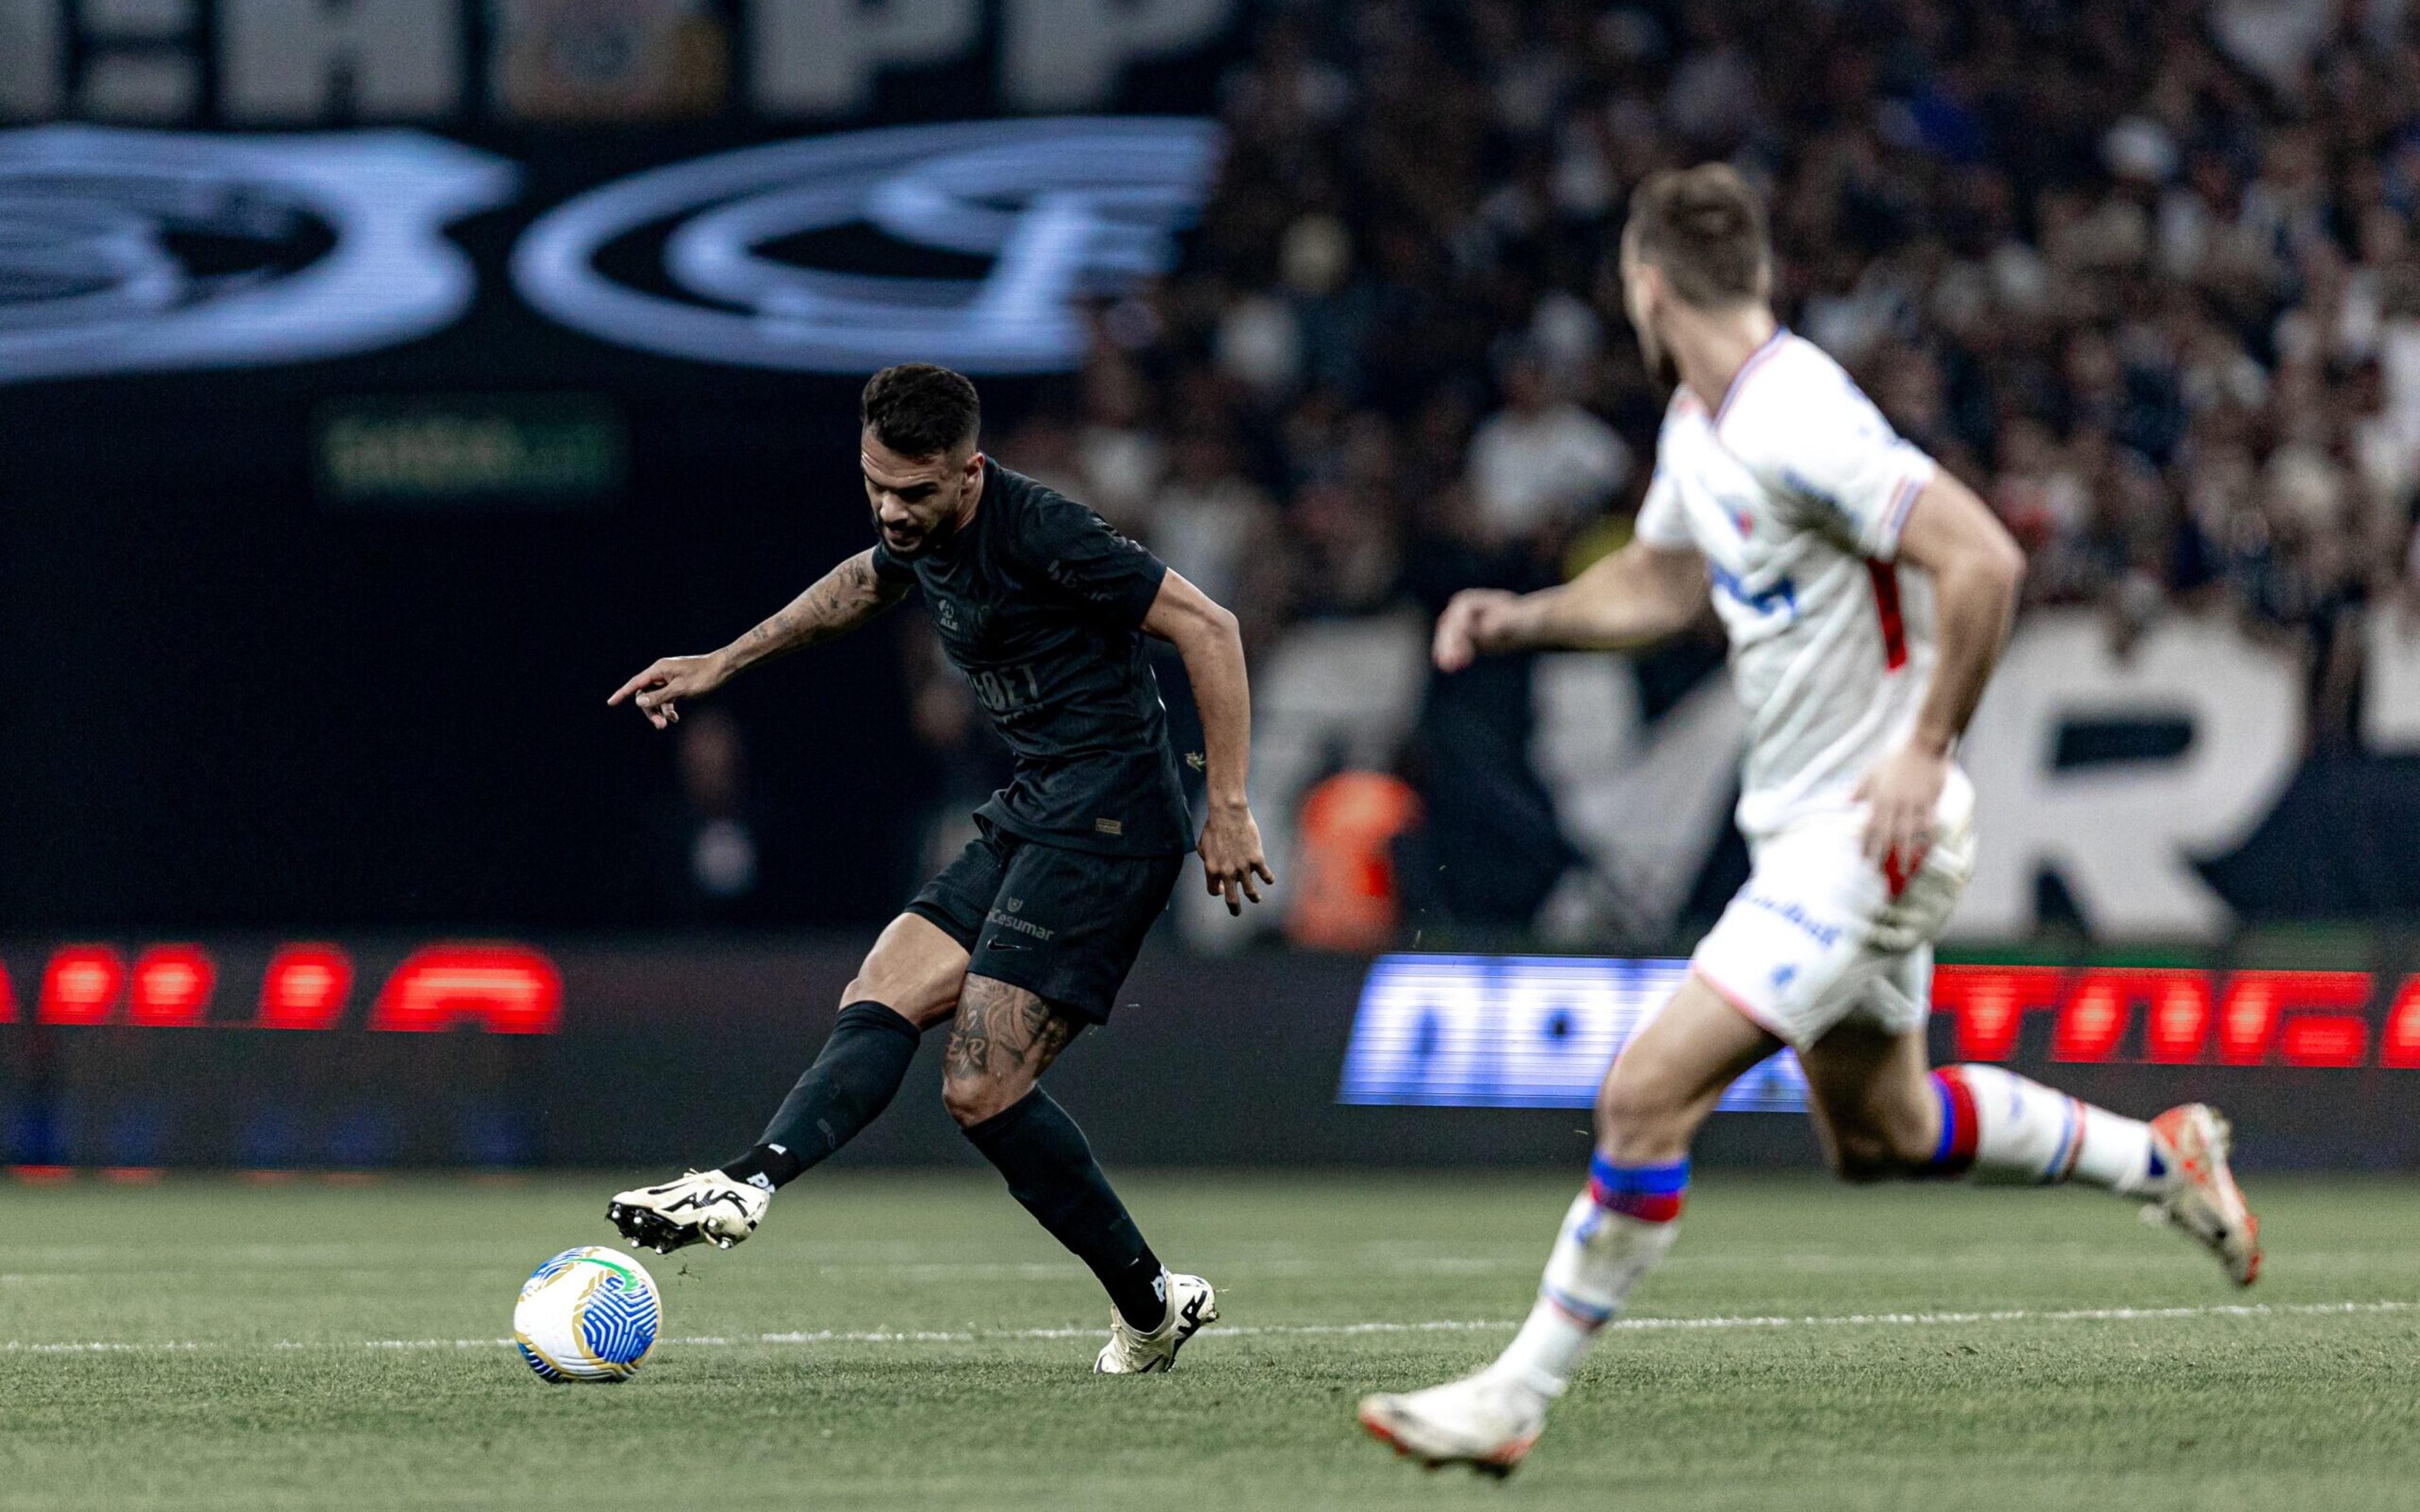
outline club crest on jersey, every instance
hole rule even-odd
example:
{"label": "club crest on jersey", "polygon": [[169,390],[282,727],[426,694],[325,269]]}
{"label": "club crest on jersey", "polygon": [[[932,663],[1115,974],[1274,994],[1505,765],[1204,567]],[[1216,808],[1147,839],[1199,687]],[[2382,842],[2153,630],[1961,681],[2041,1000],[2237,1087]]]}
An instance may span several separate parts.
{"label": "club crest on jersey", "polygon": [[1760,614],[1785,612],[1793,620],[1798,613],[1794,580],[1783,576],[1762,589],[1750,590],[1737,574],[1709,557],[1708,562],[1709,576],[1716,587],[1730,598]]}
{"label": "club crest on jersey", "polygon": [[981,635],[987,620],[986,607],[979,603],[956,601],[936,594],[931,600],[936,622],[941,631],[952,637],[972,637]]}

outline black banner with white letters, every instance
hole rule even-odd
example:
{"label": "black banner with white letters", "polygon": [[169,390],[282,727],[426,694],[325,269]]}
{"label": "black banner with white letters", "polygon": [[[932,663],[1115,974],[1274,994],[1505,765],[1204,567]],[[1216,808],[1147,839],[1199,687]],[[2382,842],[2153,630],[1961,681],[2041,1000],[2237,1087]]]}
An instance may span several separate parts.
{"label": "black banner with white letters", "polygon": [[401,121],[453,127],[566,127],[761,123],[816,128],[875,120],[954,119],[1125,108],[1138,93],[1168,111],[1201,107],[1200,75],[1228,53],[1246,8],[1243,0],[378,0],[375,5],[310,0],[163,0],[110,7],[85,0],[0,0],[0,121],[68,118],[225,129],[285,129]]}

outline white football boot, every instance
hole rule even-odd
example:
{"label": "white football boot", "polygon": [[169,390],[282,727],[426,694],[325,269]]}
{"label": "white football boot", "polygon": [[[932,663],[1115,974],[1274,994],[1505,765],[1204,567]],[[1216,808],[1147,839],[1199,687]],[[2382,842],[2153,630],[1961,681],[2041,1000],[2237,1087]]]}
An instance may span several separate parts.
{"label": "white football boot", "polygon": [[1110,1338],[1096,1357],[1095,1373],[1134,1374],[1164,1372],[1171,1368],[1179,1348],[1202,1328],[1216,1321],[1218,1316],[1214,1288],[1200,1276],[1162,1272],[1167,1312],[1159,1326],[1147,1334],[1130,1327],[1113,1306]]}
{"label": "white football boot", "polygon": [[1371,1435],[1432,1470],[1450,1463],[1468,1464],[1476,1472],[1502,1478],[1518,1467],[1535,1442],[1544,1425],[1547,1399],[1515,1381],[1483,1372],[1416,1393],[1373,1395],[1361,1400],[1356,1417]]}
{"label": "white football boot", "polygon": [[2216,1111],[2202,1103],[2190,1103],[2167,1110],[2149,1121],[2156,1148],[2176,1180],[2168,1193],[2144,1210],[2146,1221],[2169,1223],[2208,1248],[2220,1261],[2231,1280],[2240,1287],[2249,1287],[2257,1279],[2262,1260],[2257,1222],[2230,1171],[2231,1127]]}
{"label": "white football boot", "polygon": [[770,1203],[770,1190],[729,1178],[721,1171],[691,1171],[669,1183],[623,1191],[609,1202],[607,1216],[636,1249],[644,1245],[661,1255],[698,1242],[709,1242],[725,1250],[752,1235]]}

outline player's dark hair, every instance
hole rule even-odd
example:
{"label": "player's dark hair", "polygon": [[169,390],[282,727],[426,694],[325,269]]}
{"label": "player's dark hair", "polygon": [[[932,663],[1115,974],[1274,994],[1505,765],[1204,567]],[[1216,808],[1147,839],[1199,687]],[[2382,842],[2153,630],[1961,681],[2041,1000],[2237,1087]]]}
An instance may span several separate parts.
{"label": "player's dark hair", "polygon": [[861,421],[884,446],[904,456],[921,459],[948,454],[975,439],[980,427],[980,402],[972,382],[957,372],[930,363],[911,363],[890,366],[872,376],[861,395]]}
{"label": "player's dark hair", "polygon": [[1696,307],[1717,307],[1763,297],[1767,288],[1768,245],[1764,211],[1759,196],[1738,172],[1726,163],[1713,162],[1683,170],[1667,170],[1647,177],[1632,194],[1629,215],[1637,255],[1661,269],[1680,299]]}

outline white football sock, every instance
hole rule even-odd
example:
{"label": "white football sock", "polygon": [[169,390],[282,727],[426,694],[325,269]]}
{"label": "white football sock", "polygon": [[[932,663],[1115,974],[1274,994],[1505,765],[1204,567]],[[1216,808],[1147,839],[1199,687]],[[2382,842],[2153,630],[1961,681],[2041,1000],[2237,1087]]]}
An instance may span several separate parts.
{"label": "white football sock", "polygon": [[2117,1115],[1994,1066],[1970,1064],[1945,1068],[1933,1073],[1943,1107],[1943,1132],[1933,1164],[1948,1171],[1969,1163],[1978,1182],[2036,1184],[2073,1180],[2131,1196],[2158,1196],[2173,1180],[2157,1156],[2149,1124]]}
{"label": "white football sock", "polygon": [[1651,1167],[1617,1167],[1600,1157],[1591,1164],[1591,1186],[1574,1200],[1565,1216],[1546,1265],[1538,1298],[1520,1332],[1487,1372],[1547,1398],[1559,1396],[1594,1334],[1617,1312],[1634,1285],[1661,1260],[1673,1242],[1688,1163]]}

